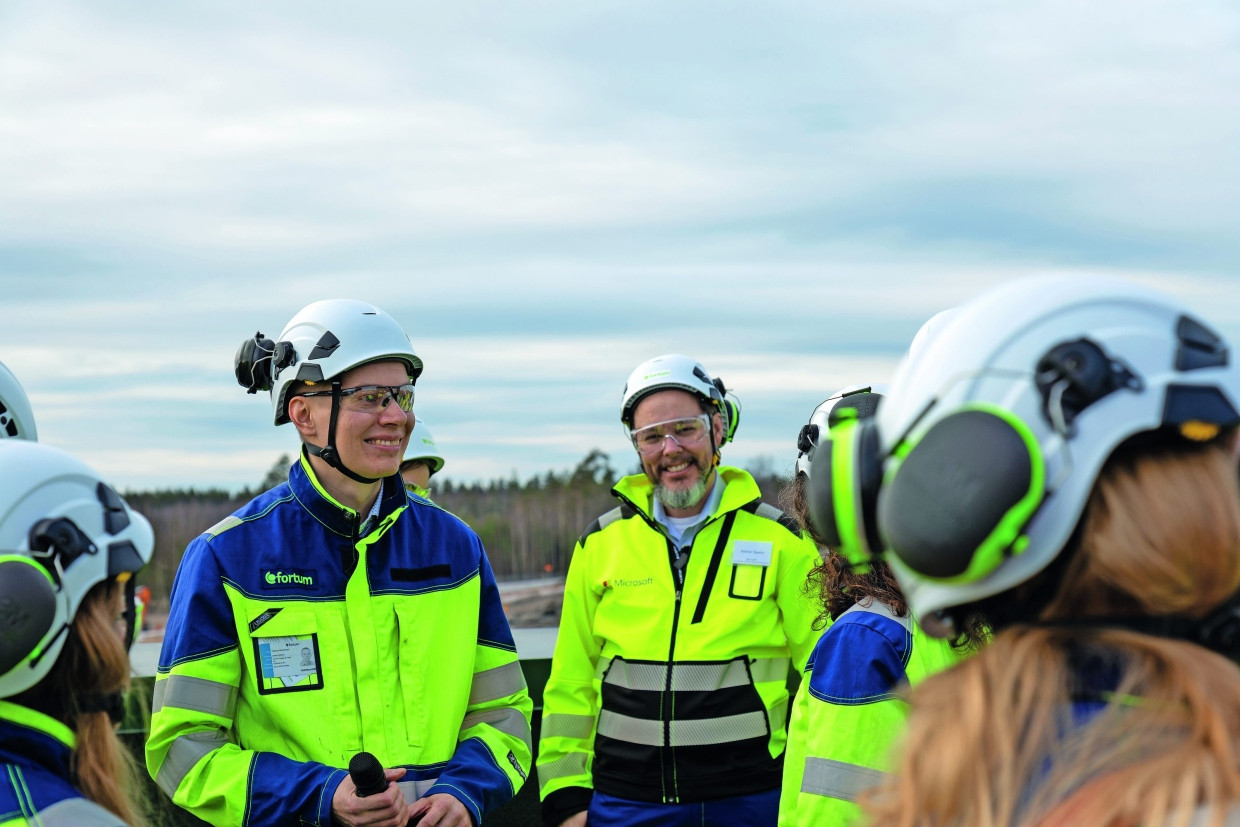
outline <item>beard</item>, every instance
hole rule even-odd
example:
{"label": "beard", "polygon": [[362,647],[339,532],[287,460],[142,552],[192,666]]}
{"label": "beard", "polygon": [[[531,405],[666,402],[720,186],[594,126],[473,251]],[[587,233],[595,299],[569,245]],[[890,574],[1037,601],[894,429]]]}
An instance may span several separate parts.
{"label": "beard", "polygon": [[665,508],[680,510],[692,508],[701,502],[706,493],[710,478],[710,473],[703,474],[699,465],[699,476],[697,481],[687,488],[679,489],[673,489],[660,482],[655,485],[654,495]]}

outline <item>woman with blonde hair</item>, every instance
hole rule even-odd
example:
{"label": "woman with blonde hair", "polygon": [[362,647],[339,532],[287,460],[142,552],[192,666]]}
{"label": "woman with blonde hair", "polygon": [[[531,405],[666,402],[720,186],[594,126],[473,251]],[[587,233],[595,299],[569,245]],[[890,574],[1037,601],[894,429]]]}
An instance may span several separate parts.
{"label": "woman with blonde hair", "polygon": [[[1240,585],[1240,486],[1237,482],[1236,426],[1240,423],[1240,372],[1223,338],[1175,300],[1134,285],[1103,279],[1041,279],[1007,284],[960,308],[954,319],[901,367],[870,431],[836,447],[841,454],[868,441],[872,449],[852,452],[857,462],[829,488],[856,487],[856,516],[876,534],[920,624],[941,637],[984,623],[995,637],[979,654],[919,684],[894,776],[863,798],[869,824],[914,825],[1192,825],[1240,823]],[[810,504],[816,528],[836,519],[820,498]],[[845,551],[861,560],[866,551],[855,546]]]}
{"label": "woman with blonde hair", "polygon": [[114,733],[123,711],[122,694],[129,681],[128,644],[133,640],[133,574],[150,559],[154,541],[149,523],[83,464],[62,451],[32,442],[13,440],[0,444],[0,622],[5,630],[0,638],[0,824],[87,827],[142,823],[142,808],[136,805],[136,764]]}

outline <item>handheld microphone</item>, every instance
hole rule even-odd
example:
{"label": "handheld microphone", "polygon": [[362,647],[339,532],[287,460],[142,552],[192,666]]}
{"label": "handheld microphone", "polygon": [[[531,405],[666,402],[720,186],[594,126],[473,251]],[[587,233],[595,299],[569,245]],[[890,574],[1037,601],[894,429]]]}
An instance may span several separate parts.
{"label": "handheld microphone", "polygon": [[383,767],[376,757],[370,753],[363,751],[353,756],[349,763],[349,774],[356,788],[356,793],[360,798],[380,793],[387,789],[389,783],[385,775]]}

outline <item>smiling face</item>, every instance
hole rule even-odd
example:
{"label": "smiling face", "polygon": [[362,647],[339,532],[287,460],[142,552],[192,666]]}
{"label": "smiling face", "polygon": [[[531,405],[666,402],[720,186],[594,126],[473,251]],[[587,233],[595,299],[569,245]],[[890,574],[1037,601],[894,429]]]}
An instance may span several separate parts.
{"label": "smiling face", "polygon": [[[405,413],[393,399],[377,413],[364,413],[341,407],[337,416],[335,443],[342,463],[356,474],[377,480],[397,473],[415,420],[412,412]],[[294,396],[289,403],[290,418],[298,428],[303,440],[313,445],[325,446],[330,435],[331,396]],[[409,382],[404,363],[389,360],[363,365],[341,375],[342,388],[371,385],[398,386]],[[312,462],[322,484],[345,505],[354,506],[357,498],[351,490],[359,485],[368,489],[378,486],[357,483],[312,456]]]}
{"label": "smiling face", "polygon": [[[671,517],[693,516],[702,510],[714,480],[713,447],[722,443],[722,421],[718,414],[711,414],[711,432],[713,439],[704,439],[698,445],[682,446],[673,438],[664,439],[661,450],[649,456],[639,455],[643,470],[656,487],[655,494]],[[701,415],[703,409],[696,397],[685,391],[670,389],[651,394],[640,401],[634,410],[633,425],[634,430],[658,423]]]}

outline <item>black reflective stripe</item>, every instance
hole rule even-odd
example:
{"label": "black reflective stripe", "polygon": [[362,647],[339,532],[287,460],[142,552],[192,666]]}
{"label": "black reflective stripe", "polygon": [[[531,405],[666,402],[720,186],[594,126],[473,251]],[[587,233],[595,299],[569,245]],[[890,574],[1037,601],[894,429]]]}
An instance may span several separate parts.
{"label": "black reflective stripe", "polygon": [[706,574],[705,579],[691,623],[695,624],[701,622],[715,580],[720,567],[722,558],[737,511],[730,511],[724,519],[717,542],[714,548]]}

